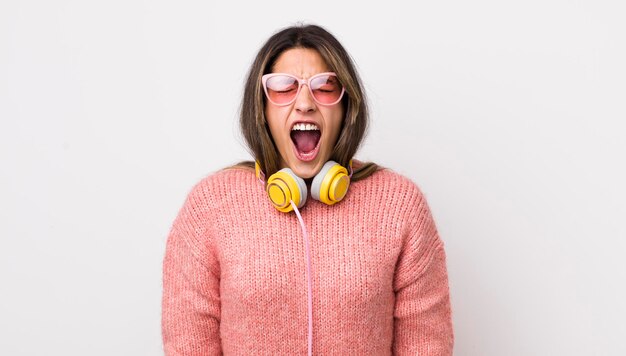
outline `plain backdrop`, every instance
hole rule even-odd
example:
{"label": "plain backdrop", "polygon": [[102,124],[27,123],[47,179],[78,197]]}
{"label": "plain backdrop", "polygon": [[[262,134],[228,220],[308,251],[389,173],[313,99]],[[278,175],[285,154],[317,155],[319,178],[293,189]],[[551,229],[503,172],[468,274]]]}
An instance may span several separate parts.
{"label": "plain backdrop", "polygon": [[372,125],[357,158],[374,161],[412,178],[425,193],[446,246],[456,339],[455,355],[626,355],[626,266],[625,110],[626,88],[626,7],[622,1],[577,0],[390,2],[360,2],[120,1],[1,1],[0,5],[0,355],[162,355],[160,324],[161,266],[168,231],[190,188],[205,175],[249,157],[238,130],[237,119],[244,77],[257,50],[275,30],[299,22],[320,24],[335,34],[350,52],[362,76],[371,105]]}

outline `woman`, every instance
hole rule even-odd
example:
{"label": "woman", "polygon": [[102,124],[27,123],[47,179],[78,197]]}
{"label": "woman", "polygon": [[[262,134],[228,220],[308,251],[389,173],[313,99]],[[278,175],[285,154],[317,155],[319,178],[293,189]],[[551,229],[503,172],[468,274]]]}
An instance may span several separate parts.
{"label": "woman", "polygon": [[164,264],[162,327],[165,353],[169,355],[274,355],[278,354],[451,355],[453,342],[449,295],[444,249],[424,196],[413,182],[389,170],[352,161],[367,126],[367,109],[361,83],[349,56],[343,47],[329,32],[317,25],[288,27],[273,35],[260,50],[247,78],[241,112],[241,128],[256,162],[246,162],[208,176],[193,188],[173,225],[168,239]]}

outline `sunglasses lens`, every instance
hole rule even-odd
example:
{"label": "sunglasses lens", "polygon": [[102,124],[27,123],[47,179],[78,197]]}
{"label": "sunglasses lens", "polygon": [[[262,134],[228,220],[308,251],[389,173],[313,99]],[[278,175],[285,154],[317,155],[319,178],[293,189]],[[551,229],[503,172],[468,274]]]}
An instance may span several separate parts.
{"label": "sunglasses lens", "polygon": [[288,76],[280,75],[269,77],[266,83],[267,94],[270,101],[274,103],[279,105],[289,103],[297,95],[299,84],[296,78]]}
{"label": "sunglasses lens", "polygon": [[313,78],[312,79],[310,84],[311,86],[311,90],[316,101],[322,104],[333,104],[339,101],[343,93],[343,89],[336,75],[332,74],[325,74],[323,75],[319,75]]}
{"label": "sunglasses lens", "polygon": [[[265,83],[267,96],[272,103],[279,105],[292,103],[299,91],[299,82],[297,78],[287,75],[273,75],[268,77]],[[309,85],[315,101],[324,105],[331,105],[336,103],[341,99],[343,92],[343,88],[335,74],[321,74],[311,78]]]}

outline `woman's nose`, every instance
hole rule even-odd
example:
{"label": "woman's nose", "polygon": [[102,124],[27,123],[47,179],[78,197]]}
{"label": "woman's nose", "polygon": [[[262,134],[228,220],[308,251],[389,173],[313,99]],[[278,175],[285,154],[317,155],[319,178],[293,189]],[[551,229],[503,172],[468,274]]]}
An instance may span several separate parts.
{"label": "woman's nose", "polygon": [[314,111],[316,107],[315,103],[312,97],[308,86],[303,85],[300,90],[297,96],[295,103],[295,109],[300,112],[307,112]]}

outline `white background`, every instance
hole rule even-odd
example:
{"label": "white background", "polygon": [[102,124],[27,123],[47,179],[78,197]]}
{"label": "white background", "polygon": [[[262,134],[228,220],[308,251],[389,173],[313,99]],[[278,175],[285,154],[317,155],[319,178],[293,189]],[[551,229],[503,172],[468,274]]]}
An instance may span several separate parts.
{"label": "white background", "polygon": [[447,250],[456,339],[455,355],[625,355],[626,233],[625,104],[626,92],[625,5],[619,1],[442,1],[413,3],[410,8],[389,2],[373,5],[335,1],[298,2],[136,1],[3,1],[0,5],[0,354],[9,355],[162,355],[160,330],[161,266],[168,229],[192,185],[209,173],[248,157],[238,132],[237,115],[245,74],[257,50],[275,30],[300,21],[322,25],[335,34],[353,56],[366,86],[372,110],[372,125],[358,159],[374,161],[411,177],[426,194]]}

